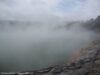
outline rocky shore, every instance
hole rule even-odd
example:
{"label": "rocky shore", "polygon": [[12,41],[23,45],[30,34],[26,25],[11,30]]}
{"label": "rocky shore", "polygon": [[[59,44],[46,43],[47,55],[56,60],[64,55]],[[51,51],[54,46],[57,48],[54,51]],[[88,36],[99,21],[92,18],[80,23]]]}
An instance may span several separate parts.
{"label": "rocky shore", "polygon": [[80,53],[78,57],[72,61],[70,61],[67,63],[62,65],[58,65],[47,68],[46,68],[39,70],[29,71],[25,72],[11,73],[7,73],[1,72],[1,73],[0,75],[100,75],[100,41],[93,41],[90,45],[90,46],[86,48],[82,48],[79,53]]}

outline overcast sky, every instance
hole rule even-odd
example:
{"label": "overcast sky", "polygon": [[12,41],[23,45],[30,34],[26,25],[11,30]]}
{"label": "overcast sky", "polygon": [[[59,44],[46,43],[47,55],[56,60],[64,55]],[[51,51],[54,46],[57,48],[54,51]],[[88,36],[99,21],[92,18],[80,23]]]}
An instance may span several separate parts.
{"label": "overcast sky", "polygon": [[69,20],[73,19],[74,20],[84,20],[97,17],[99,14],[100,16],[100,0],[0,0],[0,19],[30,19],[34,20],[35,19],[44,19],[51,18],[49,19],[56,18],[63,18],[67,20],[67,19]]}

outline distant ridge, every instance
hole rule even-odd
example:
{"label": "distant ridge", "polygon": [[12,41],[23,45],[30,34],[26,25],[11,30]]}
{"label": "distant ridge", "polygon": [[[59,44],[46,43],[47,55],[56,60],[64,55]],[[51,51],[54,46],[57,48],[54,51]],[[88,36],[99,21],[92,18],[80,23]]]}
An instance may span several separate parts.
{"label": "distant ridge", "polygon": [[92,19],[88,21],[85,23],[84,24],[85,27],[92,30],[100,30],[100,14],[96,19]]}

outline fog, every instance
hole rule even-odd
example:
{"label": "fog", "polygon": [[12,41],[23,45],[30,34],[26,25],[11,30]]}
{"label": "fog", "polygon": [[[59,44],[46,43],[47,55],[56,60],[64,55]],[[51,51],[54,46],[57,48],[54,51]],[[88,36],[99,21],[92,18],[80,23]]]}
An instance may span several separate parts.
{"label": "fog", "polygon": [[[93,40],[94,40],[94,35],[92,32],[85,29],[81,27],[81,25],[76,24],[71,27],[72,28],[67,28],[67,23],[61,22],[57,22],[59,23],[50,24],[44,23],[38,23],[38,25],[31,23],[31,25],[25,25],[25,22],[24,25],[21,23],[23,25],[16,25],[16,22],[15,25],[11,25],[9,24],[1,26],[0,37],[0,71],[22,71],[38,69],[50,66],[59,64],[63,64],[67,62],[68,58],[72,55],[72,53],[86,46]],[[66,28],[65,26],[66,23]],[[18,24],[20,24],[19,22]]]}
{"label": "fog", "polygon": [[[92,18],[96,18],[100,13],[100,1],[98,0],[0,0],[0,72],[6,71],[4,72],[19,71],[25,71],[43,68],[50,66],[59,64],[63,64],[67,62],[67,61],[73,53],[88,45],[91,41],[98,39],[98,34],[83,27],[82,25],[83,21],[86,21]],[[72,22],[74,21],[79,21],[77,22]]]}

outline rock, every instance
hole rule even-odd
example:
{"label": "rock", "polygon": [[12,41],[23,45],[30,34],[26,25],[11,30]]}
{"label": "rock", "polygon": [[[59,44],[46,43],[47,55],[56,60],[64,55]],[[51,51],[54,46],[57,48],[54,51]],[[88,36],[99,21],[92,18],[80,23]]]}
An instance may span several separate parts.
{"label": "rock", "polygon": [[96,60],[95,63],[95,64],[99,64],[100,66],[100,60]]}
{"label": "rock", "polygon": [[54,74],[61,74],[59,73],[63,72],[63,67],[61,66],[56,66],[56,67],[52,69],[51,73]]}

